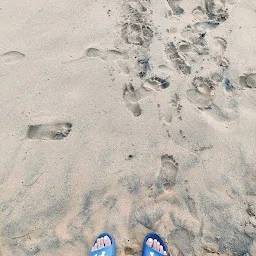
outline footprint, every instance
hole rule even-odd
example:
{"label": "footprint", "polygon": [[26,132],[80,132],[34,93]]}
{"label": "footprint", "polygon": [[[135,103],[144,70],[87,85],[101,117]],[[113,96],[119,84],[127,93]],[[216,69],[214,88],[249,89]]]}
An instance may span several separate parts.
{"label": "footprint", "polygon": [[199,20],[203,20],[207,19],[207,16],[205,12],[201,6],[197,6],[192,12],[192,16],[193,15],[195,19]]}
{"label": "footprint", "polygon": [[174,15],[179,15],[184,14],[184,9],[179,6],[179,2],[180,4],[181,0],[167,0],[168,3],[171,9],[171,14]]}
{"label": "footprint", "polygon": [[167,66],[169,65],[162,65],[164,64],[158,66],[159,71],[163,72],[164,73],[170,74],[172,71],[172,67]]}
{"label": "footprint", "polygon": [[11,64],[19,62],[23,59],[25,58],[25,54],[22,53],[17,51],[10,51],[5,53],[1,55],[0,56],[0,61],[1,61],[7,64]]}
{"label": "footprint", "polygon": [[128,84],[125,85],[123,93],[123,98],[128,102],[134,102],[134,103],[138,101],[136,95],[135,90],[132,84],[130,83],[131,84],[126,85]]}
{"label": "footprint", "polygon": [[167,106],[163,109],[160,108],[160,104],[157,105],[159,110],[158,109],[159,115],[159,119],[162,123],[163,122],[164,125],[168,125],[171,124],[173,117],[172,112],[170,108],[170,106]]}
{"label": "footprint", "polygon": [[221,57],[219,60],[217,57],[217,63],[219,66],[224,68],[228,68],[230,64],[230,61],[225,57]]}
{"label": "footprint", "polygon": [[208,108],[212,105],[212,101],[214,96],[214,85],[213,81],[208,78],[199,77],[195,77],[193,81],[193,86],[196,88],[187,91],[187,96],[190,101],[197,104],[200,109],[206,109]]}
{"label": "footprint", "polygon": [[127,44],[141,45],[143,44],[142,33],[142,29],[140,24],[133,23],[129,24],[130,23],[125,23],[122,29],[122,36],[125,40]]}
{"label": "footprint", "polygon": [[132,114],[136,117],[140,116],[142,112],[141,108],[138,102],[126,102],[126,105]]}
{"label": "footprint", "polygon": [[153,32],[152,28],[148,25],[141,23],[143,24],[135,23],[125,23],[122,30],[122,37],[125,39],[126,43],[130,44],[139,45],[143,45],[144,47],[148,47],[152,40],[153,36]]}
{"label": "footprint", "polygon": [[241,87],[244,88],[256,88],[256,73],[251,73],[249,74],[245,74],[242,76],[240,76],[239,81]]}
{"label": "footprint", "polygon": [[132,84],[131,83],[128,85],[126,84],[123,91],[123,97],[125,101],[126,105],[130,111],[131,111],[134,116],[140,116],[142,111],[139,104],[139,101],[146,98],[152,94],[153,90],[148,88],[145,88],[144,85],[139,88],[135,90]]}
{"label": "footprint", "polygon": [[224,2],[226,1],[208,0],[204,0],[205,4],[205,8],[206,12],[207,15],[210,20],[214,20],[219,22],[223,22],[226,21],[229,16],[227,11],[224,5]]}
{"label": "footprint", "polygon": [[246,81],[246,75],[242,75],[244,76],[240,76],[239,79],[239,84],[241,88],[249,88]]}
{"label": "footprint", "polygon": [[185,41],[185,40],[181,40],[183,41],[180,41],[177,45],[178,50],[183,53],[187,53],[192,51],[193,50],[193,46],[188,42]]}
{"label": "footprint", "polygon": [[188,62],[189,63],[194,63],[198,61],[198,55],[204,55],[208,54],[209,50],[206,40],[203,38],[204,37],[200,35],[192,39],[188,40],[191,42],[188,42],[184,40],[180,41],[177,45],[178,51],[181,52],[184,57]]}
{"label": "footprint", "polygon": [[[99,58],[105,61],[118,61],[122,59],[123,59],[124,55],[123,53],[119,51],[114,49],[110,49],[106,51],[102,51],[96,48],[88,48],[85,53],[85,56],[91,58]],[[83,56],[82,58],[84,58]]]}
{"label": "footprint", "polygon": [[157,76],[153,76],[153,77],[146,80],[145,81],[143,85],[143,87],[153,91],[160,91],[161,89],[165,89],[169,87],[170,83],[165,79],[161,78]]}
{"label": "footprint", "polygon": [[227,40],[225,38],[219,37],[214,37],[214,39],[211,51],[213,51],[213,54],[218,55],[223,55],[227,48]]}
{"label": "footprint", "polygon": [[[216,21],[212,20],[210,21],[204,21],[196,22],[195,24],[186,26],[182,31],[180,35],[189,40],[182,40],[178,45],[178,51],[182,53],[185,57],[185,59],[189,61],[189,63],[197,61],[198,57],[195,58],[195,54],[196,53],[200,56],[210,54],[214,56],[219,56],[218,61],[223,54],[227,47],[227,43],[225,39],[220,37],[216,37],[210,41],[208,37],[206,39],[207,32],[212,30],[218,27],[220,23]],[[223,65],[228,65],[229,63],[223,60]],[[195,52],[194,54],[191,49]],[[200,6],[200,10],[202,9]]]}
{"label": "footprint", "polygon": [[256,74],[251,74],[247,76],[246,79],[246,83],[249,88],[256,88]]}
{"label": "footprint", "polygon": [[123,93],[123,97],[125,101],[126,105],[132,114],[136,117],[140,116],[142,111],[138,102],[136,92],[135,94],[134,86],[133,88],[132,84],[128,84],[130,85],[125,85],[125,87]]}
{"label": "footprint", "polygon": [[172,155],[171,155],[166,154],[161,156],[161,164],[162,164],[160,172],[155,184],[158,192],[159,193],[173,189],[173,188],[176,184],[176,179],[178,171],[178,164],[174,159]]}
{"label": "footprint", "polygon": [[29,139],[40,140],[60,140],[68,136],[71,130],[72,124],[67,122],[68,123],[63,123],[45,124],[35,125],[31,125],[28,127],[27,136]]}
{"label": "footprint", "polygon": [[189,43],[184,40],[183,40],[179,43],[179,47],[181,47],[181,52],[185,51],[185,55],[187,53],[190,53],[190,55],[192,51],[191,50],[195,51],[198,55],[205,55],[209,54],[209,48],[206,40],[205,37],[207,30],[206,28],[200,28],[196,27],[196,26],[197,23],[192,26],[187,26],[181,33],[182,36],[188,39],[191,43]]}
{"label": "footprint", "polygon": [[[125,11],[124,9],[125,17],[125,21],[121,29],[122,37],[128,45],[129,44],[138,45],[148,48],[153,38],[154,34],[153,28],[152,28],[150,24],[147,20],[148,15],[144,15],[149,13],[149,12],[147,8],[148,4],[145,2],[140,3],[140,1],[130,1],[126,6]],[[128,12],[128,16],[127,18],[127,14]]]}
{"label": "footprint", "polygon": [[85,55],[88,57],[95,58],[102,58],[103,56],[103,52],[100,50],[96,48],[89,48],[85,51]]}
{"label": "footprint", "polygon": [[191,73],[191,67],[187,60],[183,57],[179,51],[178,51],[173,42],[169,43],[166,49],[166,52],[171,61],[174,63],[176,69],[181,72],[187,75]]}
{"label": "footprint", "polygon": [[138,102],[143,99],[144,99],[152,94],[152,90],[144,87],[144,85],[135,90],[132,84],[130,82],[130,84],[125,86],[124,90],[123,95],[126,101],[134,102]]}

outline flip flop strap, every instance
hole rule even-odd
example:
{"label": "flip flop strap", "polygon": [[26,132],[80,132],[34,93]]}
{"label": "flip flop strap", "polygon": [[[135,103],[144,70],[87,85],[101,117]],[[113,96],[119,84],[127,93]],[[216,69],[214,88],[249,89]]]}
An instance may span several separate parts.
{"label": "flip flop strap", "polygon": [[91,252],[90,251],[90,256],[114,256],[114,246],[112,245],[105,247],[101,249]]}
{"label": "flip flop strap", "polygon": [[143,252],[143,256],[163,256],[163,254],[162,254],[159,252],[158,252],[150,247],[146,245],[145,244]]}

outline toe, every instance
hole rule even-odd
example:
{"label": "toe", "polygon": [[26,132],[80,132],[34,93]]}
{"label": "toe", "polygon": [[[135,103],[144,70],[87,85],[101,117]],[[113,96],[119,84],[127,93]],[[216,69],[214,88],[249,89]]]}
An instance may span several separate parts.
{"label": "toe", "polygon": [[153,245],[153,239],[152,238],[148,238],[148,241],[147,239],[146,244],[150,247],[154,246]]}
{"label": "toe", "polygon": [[157,249],[157,240],[155,238],[153,241],[153,247],[156,251]]}
{"label": "toe", "polygon": [[163,254],[166,255],[167,255],[167,252],[165,250]]}
{"label": "toe", "polygon": [[157,251],[160,252],[160,242],[157,242]]}
{"label": "toe", "polygon": [[100,239],[100,249],[104,247],[104,240],[102,236]]}
{"label": "toe", "polygon": [[111,241],[109,237],[108,236],[104,236],[104,242],[105,246],[110,246],[111,245]]}
{"label": "toe", "polygon": [[162,255],[164,252],[163,247],[164,246],[160,245],[160,250],[159,251]]}
{"label": "toe", "polygon": [[91,252],[95,251],[94,245],[91,250]]}
{"label": "toe", "polygon": [[97,249],[100,249],[100,238],[98,238],[97,240],[97,244],[96,247],[97,245]]}

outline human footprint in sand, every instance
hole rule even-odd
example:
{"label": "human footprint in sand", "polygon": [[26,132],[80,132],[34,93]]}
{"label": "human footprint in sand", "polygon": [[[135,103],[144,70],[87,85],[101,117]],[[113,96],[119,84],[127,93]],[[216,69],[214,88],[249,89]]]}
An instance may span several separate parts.
{"label": "human footprint in sand", "polygon": [[[108,233],[101,233],[103,234],[99,235],[95,241],[91,251],[90,256],[116,256],[116,245],[113,237]],[[167,255],[168,251],[166,246],[163,240],[160,236],[155,233],[149,233],[145,238],[143,243],[142,256],[158,256]]]}

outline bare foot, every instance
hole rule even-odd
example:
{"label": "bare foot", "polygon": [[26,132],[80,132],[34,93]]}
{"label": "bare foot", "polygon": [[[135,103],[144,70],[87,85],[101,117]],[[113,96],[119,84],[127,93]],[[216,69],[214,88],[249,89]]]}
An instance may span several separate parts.
{"label": "bare foot", "polygon": [[167,255],[167,252],[163,250],[165,249],[163,247],[160,243],[160,242],[155,239],[154,240],[151,238],[149,238],[146,243],[148,246],[152,248],[158,252],[159,252],[164,255]]}
{"label": "bare foot", "polygon": [[103,247],[109,246],[111,245],[111,241],[109,237],[107,236],[103,236],[105,237],[98,238],[91,250],[93,252],[100,249],[105,248]]}

